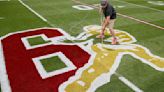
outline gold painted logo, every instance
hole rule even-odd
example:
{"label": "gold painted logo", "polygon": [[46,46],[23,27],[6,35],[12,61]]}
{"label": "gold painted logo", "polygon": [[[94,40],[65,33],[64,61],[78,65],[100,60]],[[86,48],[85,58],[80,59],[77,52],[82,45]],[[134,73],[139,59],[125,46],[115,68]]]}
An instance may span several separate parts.
{"label": "gold painted logo", "polygon": [[[72,92],[72,89],[75,92],[93,92],[99,87],[107,83],[108,82],[110,82],[110,76],[114,74],[120,63],[123,56],[123,55],[128,54],[132,56],[137,59],[138,59],[144,63],[149,65],[159,71],[164,71],[164,58],[154,55],[150,52],[150,50],[145,47],[134,43],[135,42],[137,41],[133,36],[126,32],[125,31],[115,30],[116,32],[116,36],[117,36],[119,40],[118,40],[120,44],[118,45],[111,45],[107,42],[111,42],[110,32],[109,34],[107,28],[105,34],[107,38],[104,39],[104,43],[103,43],[100,41],[97,43],[95,40],[96,35],[98,35],[101,29],[101,27],[96,25],[91,25],[89,26],[84,27],[85,32],[81,33],[78,37],[71,39],[75,42],[83,42],[82,44],[86,47],[87,47],[89,52],[93,53],[91,58],[88,64],[78,70],[75,76],[71,77],[68,81],[64,83],[60,86],[59,91],[63,92],[64,91],[68,92]],[[85,42],[82,41],[87,41]]]}

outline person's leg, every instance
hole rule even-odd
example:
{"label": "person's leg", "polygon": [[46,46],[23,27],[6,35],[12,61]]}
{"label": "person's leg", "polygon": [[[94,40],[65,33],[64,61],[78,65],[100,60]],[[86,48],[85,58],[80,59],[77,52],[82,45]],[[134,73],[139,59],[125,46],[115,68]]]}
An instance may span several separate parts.
{"label": "person's leg", "polygon": [[96,38],[104,38],[105,36],[104,35],[104,31],[103,31],[98,35],[97,34]]}
{"label": "person's leg", "polygon": [[[101,28],[102,29],[99,35],[96,36],[96,38],[104,38],[104,36],[105,38],[104,33],[106,31]],[[102,27],[104,22],[106,21],[104,19],[102,23],[101,22],[101,27]]]}
{"label": "person's leg", "polygon": [[117,39],[115,35],[114,28],[115,19],[111,19],[113,20],[110,20],[109,26],[109,30],[113,38],[112,39],[112,44],[117,44]]}

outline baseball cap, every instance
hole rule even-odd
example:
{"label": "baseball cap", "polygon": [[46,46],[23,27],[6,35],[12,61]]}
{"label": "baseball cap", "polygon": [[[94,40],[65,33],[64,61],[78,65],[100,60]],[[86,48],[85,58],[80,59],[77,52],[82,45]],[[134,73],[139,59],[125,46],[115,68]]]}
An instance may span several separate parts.
{"label": "baseball cap", "polygon": [[100,4],[101,2],[101,6],[106,6],[107,2],[107,0],[101,0]]}

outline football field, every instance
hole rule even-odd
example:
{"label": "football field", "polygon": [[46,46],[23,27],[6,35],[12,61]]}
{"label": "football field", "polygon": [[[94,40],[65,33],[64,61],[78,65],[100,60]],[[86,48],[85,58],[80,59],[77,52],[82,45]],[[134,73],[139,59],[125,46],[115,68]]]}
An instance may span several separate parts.
{"label": "football field", "polygon": [[[109,32],[106,31],[104,40],[102,40],[95,37],[99,34],[102,16],[99,12],[99,6],[100,0],[0,0],[0,78],[0,92],[75,92],[164,92],[164,17],[164,0],[109,0],[110,2],[115,8],[117,12],[117,19],[115,24],[116,36],[118,37],[120,45],[111,45],[111,36]],[[82,5],[77,8],[73,8],[79,5]]]}

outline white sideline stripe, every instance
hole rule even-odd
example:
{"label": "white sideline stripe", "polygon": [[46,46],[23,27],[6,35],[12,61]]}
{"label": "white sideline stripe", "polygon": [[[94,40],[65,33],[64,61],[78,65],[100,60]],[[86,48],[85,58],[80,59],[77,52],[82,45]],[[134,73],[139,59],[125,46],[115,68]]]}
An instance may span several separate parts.
{"label": "white sideline stripe", "polygon": [[[162,30],[164,30],[164,27],[159,26],[145,21],[139,19],[126,15],[120,13],[116,13],[119,15],[123,17],[131,19],[136,21],[142,23],[152,26],[158,28]],[[91,7],[99,9],[100,8],[89,4],[83,3],[77,0],[72,0],[72,1],[80,4],[87,5]]]}
{"label": "white sideline stripe", "polygon": [[150,7],[137,4],[131,3],[125,1],[115,0],[116,1],[125,3],[137,6],[149,9],[161,12],[164,12],[163,10],[155,9],[157,8],[152,8]]}
{"label": "white sideline stripe", "polygon": [[[3,48],[1,41],[0,42],[0,81],[1,91],[4,92],[11,92],[10,84],[8,78],[8,76],[6,70],[6,66],[4,65],[6,65],[4,61],[3,51],[2,48],[3,50],[2,46]],[[1,39],[0,38],[0,40],[1,40]]]}
{"label": "white sideline stripe", "polygon": [[47,19],[46,19],[38,13],[35,11],[30,7],[21,0],[18,0],[20,3],[33,13],[37,16],[42,20],[51,26],[55,26],[53,24],[47,21]]}
{"label": "white sideline stripe", "polygon": [[119,76],[119,80],[120,80],[129,87],[136,92],[143,92],[143,91],[131,82],[127,79],[125,77],[121,76],[120,78]]}

